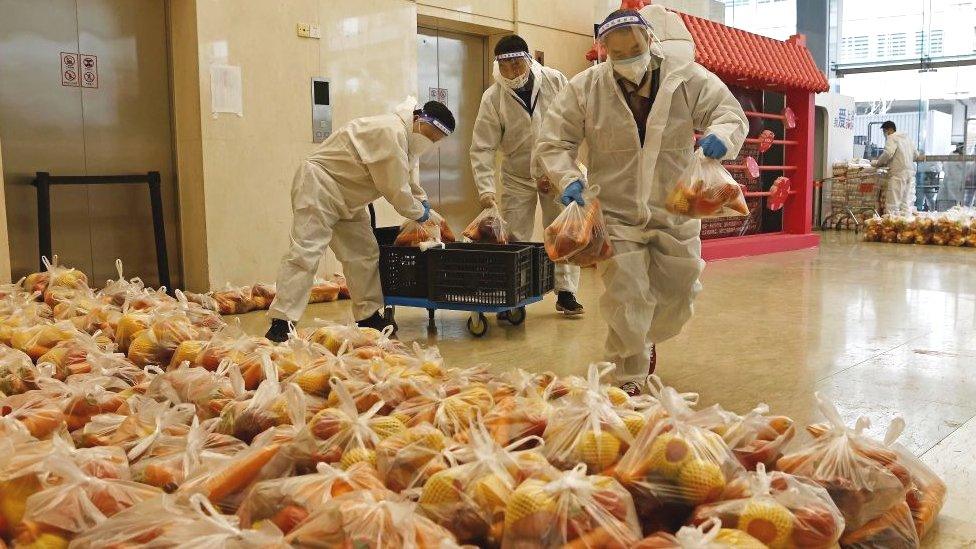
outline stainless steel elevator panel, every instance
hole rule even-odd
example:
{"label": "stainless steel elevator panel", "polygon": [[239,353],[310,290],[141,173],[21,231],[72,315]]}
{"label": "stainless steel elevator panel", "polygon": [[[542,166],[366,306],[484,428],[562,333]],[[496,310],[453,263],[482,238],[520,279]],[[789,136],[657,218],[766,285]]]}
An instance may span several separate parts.
{"label": "stainless steel elevator panel", "polygon": [[[55,175],[103,175],[157,171],[161,172],[171,276],[178,285],[180,278],[178,235],[171,141],[164,0],[63,0],[45,3],[45,10],[32,0],[0,0],[0,77],[0,139],[3,149],[14,278],[36,268],[37,256],[35,193],[29,183],[34,171],[48,171]],[[128,276],[139,276],[152,285],[158,283],[147,185],[88,187],[55,187],[52,191],[52,242],[63,263],[85,268],[94,285],[114,276],[114,258],[122,258]],[[98,88],[62,87],[59,77],[59,51],[96,55],[98,60]],[[54,114],[49,104],[63,95],[63,107],[76,115],[70,118]],[[50,14],[50,6],[57,4],[58,13]],[[36,127],[37,119],[43,120],[43,130]]]}
{"label": "stainless steel elevator panel", "polygon": [[440,142],[434,152],[421,162],[421,181],[431,197],[433,206],[446,217],[452,226],[460,230],[480,211],[470,166],[469,153],[472,130],[485,86],[484,75],[486,39],[482,37],[440,30],[420,28],[418,32],[418,98],[423,102],[432,99],[430,89],[446,90],[447,105],[455,115],[457,126],[455,133]]}
{"label": "stainless steel elevator panel", "polygon": [[[39,263],[38,252],[36,194],[30,183],[36,171],[48,171],[55,174],[85,174],[84,128],[80,88],[60,86],[60,52],[77,52],[78,38],[75,0],[53,0],[41,6],[31,0],[0,0],[0,139],[2,149],[11,267],[14,281],[27,272],[37,270]],[[52,214],[57,219],[52,228],[52,237],[63,262],[91,272],[92,263],[87,187],[57,188],[52,194]]]}

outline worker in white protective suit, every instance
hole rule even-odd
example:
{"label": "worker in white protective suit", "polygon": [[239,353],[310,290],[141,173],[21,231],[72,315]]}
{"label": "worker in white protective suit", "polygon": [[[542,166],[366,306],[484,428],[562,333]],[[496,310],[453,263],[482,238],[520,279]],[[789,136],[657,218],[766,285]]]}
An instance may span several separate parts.
{"label": "worker in white protective suit", "polygon": [[563,202],[584,204],[589,194],[575,159],[581,143],[588,143],[588,184],[597,187],[615,254],[600,266],[605,288],[599,306],[608,325],[607,358],[618,365],[617,374],[621,388],[632,394],[642,391],[641,381],[656,368],[656,345],[678,334],[692,315],[694,298],[701,288],[699,280],[704,264],[701,258],[700,221],[669,213],[663,206],[679,175],[692,160],[695,129],[705,136],[698,142],[704,154],[713,159],[735,158],[749,127],[743,110],[723,82],[695,62],[692,38],[679,16],[656,5],[640,11],[616,10],[599,26],[598,35],[609,59],[574,76],[550,108],[535,152],[550,178],[560,190]]}
{"label": "worker in white protective suit", "polygon": [[449,109],[439,102],[430,101],[420,109],[405,107],[392,114],[357,119],[330,135],[301,165],[295,175],[291,194],[293,213],[290,248],[282,260],[277,280],[277,294],[268,311],[273,320],[266,337],[274,342],[287,340],[290,324],[299,321],[306,307],[319,262],[327,247],[331,248],[342,265],[349,288],[354,318],[360,326],[382,329],[393,322],[385,319],[381,313],[384,303],[378,265],[379,249],[371,228],[367,205],[381,197],[385,198],[402,217],[424,223],[430,216],[430,205],[416,175],[419,157],[432,149],[435,143],[455,131],[455,120]]}
{"label": "worker in white protective suit", "polygon": [[[541,204],[544,225],[549,225],[563,210],[549,180],[539,166],[533,164],[533,152],[543,118],[555,96],[567,82],[565,76],[556,70],[542,66],[531,58],[526,41],[515,34],[501,39],[495,47],[494,84],[484,92],[473,131],[470,158],[481,207],[488,208],[496,205],[495,154],[500,150],[503,156],[501,168],[502,189],[500,210],[514,241],[527,242],[532,240],[535,224],[537,203]],[[579,266],[560,264],[555,267],[556,310],[569,315],[583,314],[583,308],[576,299],[580,273]]]}
{"label": "worker in white protective suit", "polygon": [[885,205],[886,213],[907,214],[913,212],[916,198],[915,161],[920,158],[914,144],[905,133],[897,132],[896,124],[892,121],[887,121],[882,124],[881,128],[886,137],[886,142],[883,153],[875,160],[871,162],[872,166],[888,166],[888,182]]}

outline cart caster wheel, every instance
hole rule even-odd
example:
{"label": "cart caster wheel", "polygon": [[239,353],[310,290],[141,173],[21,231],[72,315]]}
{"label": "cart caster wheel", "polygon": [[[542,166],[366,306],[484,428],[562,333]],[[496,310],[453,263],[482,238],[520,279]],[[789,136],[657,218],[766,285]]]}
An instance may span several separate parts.
{"label": "cart caster wheel", "polygon": [[520,325],[525,321],[526,317],[526,312],[525,307],[519,307],[507,313],[506,319],[511,325],[516,326]]}
{"label": "cart caster wheel", "polygon": [[482,337],[488,332],[488,324],[487,319],[484,314],[478,312],[477,316],[473,315],[469,316],[467,323],[467,329],[474,337]]}

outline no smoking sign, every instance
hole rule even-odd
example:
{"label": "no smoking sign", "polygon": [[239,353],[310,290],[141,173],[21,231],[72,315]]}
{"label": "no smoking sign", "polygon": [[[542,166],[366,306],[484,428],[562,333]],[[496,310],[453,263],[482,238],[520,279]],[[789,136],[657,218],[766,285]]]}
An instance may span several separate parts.
{"label": "no smoking sign", "polygon": [[78,54],[71,52],[60,52],[60,60],[61,86],[71,87],[98,88],[98,67],[97,56],[88,54]]}

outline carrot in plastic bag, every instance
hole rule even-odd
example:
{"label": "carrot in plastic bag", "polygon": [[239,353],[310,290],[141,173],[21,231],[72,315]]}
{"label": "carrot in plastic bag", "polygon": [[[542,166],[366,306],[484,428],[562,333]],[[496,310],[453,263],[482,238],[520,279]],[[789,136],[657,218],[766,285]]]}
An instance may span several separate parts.
{"label": "carrot in plastic bag", "polygon": [[687,168],[679,175],[678,180],[668,196],[665,206],[669,212],[693,218],[705,218],[749,215],[749,209],[741,188],[719,161],[706,158],[700,149],[693,157]]}

